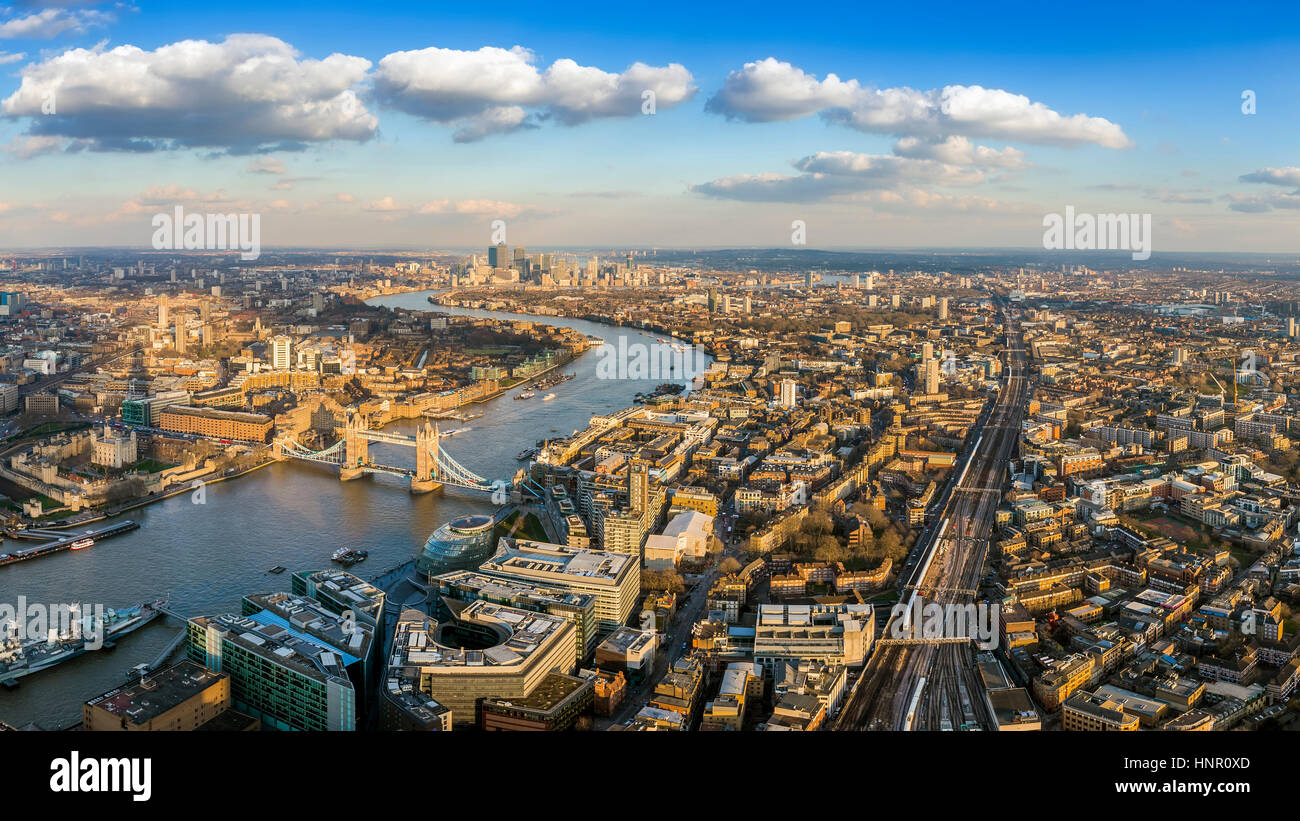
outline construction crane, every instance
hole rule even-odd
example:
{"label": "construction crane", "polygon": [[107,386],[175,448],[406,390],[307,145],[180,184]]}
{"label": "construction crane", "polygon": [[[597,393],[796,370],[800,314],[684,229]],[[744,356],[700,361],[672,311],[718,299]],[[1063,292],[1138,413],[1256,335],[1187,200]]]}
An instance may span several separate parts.
{"label": "construction crane", "polygon": [[[1207,373],[1214,381],[1221,391],[1222,400],[1226,403],[1226,389],[1219,381],[1212,371],[1207,371]],[[1235,409],[1237,402],[1237,382],[1234,376],[1234,394],[1232,407]]]}

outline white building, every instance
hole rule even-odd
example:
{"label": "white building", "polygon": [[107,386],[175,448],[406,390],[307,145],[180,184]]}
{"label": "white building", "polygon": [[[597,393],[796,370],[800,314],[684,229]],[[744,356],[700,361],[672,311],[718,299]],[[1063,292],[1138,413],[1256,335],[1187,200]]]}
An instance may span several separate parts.
{"label": "white building", "polygon": [[760,605],[754,645],[754,661],[763,668],[767,676],[774,677],[776,670],[786,663],[813,660],[851,667],[859,667],[869,654],[874,637],[875,619],[873,606],[869,604],[811,605],[769,605]]}
{"label": "white building", "polygon": [[779,382],[780,394],[780,404],[784,407],[793,407],[796,405],[797,385],[794,380],[786,379]]}
{"label": "white building", "polygon": [[292,343],[289,337],[281,335],[272,338],[268,344],[267,356],[272,369],[279,370],[286,370],[292,367],[291,353],[292,349]]}
{"label": "white building", "polygon": [[106,425],[101,434],[94,437],[93,463],[97,465],[118,469],[134,464],[137,460],[137,441],[136,434],[133,430],[129,435],[116,432]]}
{"label": "white building", "polygon": [[699,560],[705,556],[713,531],[713,518],[701,512],[692,510],[680,513],[673,517],[661,534],[648,536],[645,548],[645,563],[648,569],[656,570],[673,569],[682,559]]}

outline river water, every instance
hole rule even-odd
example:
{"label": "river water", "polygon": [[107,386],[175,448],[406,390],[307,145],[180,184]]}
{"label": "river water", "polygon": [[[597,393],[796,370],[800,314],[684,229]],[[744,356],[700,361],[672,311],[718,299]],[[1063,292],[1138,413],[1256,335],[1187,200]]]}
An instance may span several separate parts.
{"label": "river water", "polygon": [[[369,579],[416,556],[428,535],[444,521],[472,512],[492,512],[494,508],[485,494],[449,487],[440,494],[410,495],[404,479],[381,475],[343,483],[332,468],[299,462],[280,462],[236,479],[206,486],[202,505],[187,493],[128,513],[142,528],[78,552],[64,552],[0,568],[0,602],[16,606],[21,595],[30,603],[84,602],[122,607],[170,594],[170,609],[187,616],[238,611],[244,594],[289,589],[289,572],[330,567],[329,557],[341,545],[369,550],[369,558],[352,572]],[[470,428],[442,441],[442,447],[464,466],[485,478],[510,478],[521,465],[515,456],[541,439],[562,436],[585,427],[593,414],[610,412],[632,405],[634,394],[654,388],[664,377],[640,380],[597,378],[598,348],[563,367],[576,378],[541,392],[532,400],[513,400],[514,391],[459,412],[484,415],[465,422],[442,420],[441,429]],[[24,679],[15,691],[0,690],[0,720],[19,726],[33,721],[50,730],[77,722],[83,701],[119,685],[131,666],[153,661],[180,630],[177,621],[163,618],[119,640],[114,651],[90,653]],[[530,318],[602,338],[612,346],[624,335],[629,343],[653,344],[655,335],[576,319],[536,317],[436,306],[427,302],[428,291],[372,298],[371,304],[502,318]],[[378,463],[414,467],[414,449],[372,442],[371,453]],[[402,419],[385,429],[412,434],[419,421]],[[265,573],[278,564],[289,569],[283,576]],[[548,391],[558,395],[550,402],[541,401]]]}

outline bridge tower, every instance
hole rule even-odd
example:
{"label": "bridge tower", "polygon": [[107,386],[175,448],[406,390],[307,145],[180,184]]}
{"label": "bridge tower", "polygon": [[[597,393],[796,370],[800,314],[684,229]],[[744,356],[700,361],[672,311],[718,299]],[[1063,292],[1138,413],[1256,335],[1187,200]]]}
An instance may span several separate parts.
{"label": "bridge tower", "polygon": [[369,464],[368,447],[368,440],[360,433],[367,429],[361,414],[357,413],[349,413],[346,419],[344,433],[344,447],[343,460],[340,471],[340,480],[345,481],[364,476],[364,466]]}
{"label": "bridge tower", "polygon": [[442,489],[442,484],[436,481],[439,441],[440,436],[437,427],[426,422],[416,431],[416,469],[410,483],[411,493],[423,493]]}

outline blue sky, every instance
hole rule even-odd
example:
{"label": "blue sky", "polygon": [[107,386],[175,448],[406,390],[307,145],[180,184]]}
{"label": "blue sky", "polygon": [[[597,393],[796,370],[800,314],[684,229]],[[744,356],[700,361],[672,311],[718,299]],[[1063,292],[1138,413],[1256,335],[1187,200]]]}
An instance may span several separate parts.
{"label": "blue sky", "polygon": [[[997,12],[964,3],[904,7],[667,3],[645,9],[574,4],[280,3],[107,3],[0,0],[0,247],[149,244],[151,215],[180,205],[191,210],[262,213],[264,245],[471,247],[486,245],[492,219],[506,219],[511,243],[533,246],[788,246],[792,220],[804,220],[812,247],[1037,246],[1044,214],[1065,210],[1152,213],[1156,249],[1300,253],[1300,10],[1283,5],[1224,10],[1211,4],[1002,4]],[[652,85],[658,96],[653,117],[640,113],[641,92]],[[1243,114],[1241,94],[1256,94],[1256,114]]]}

